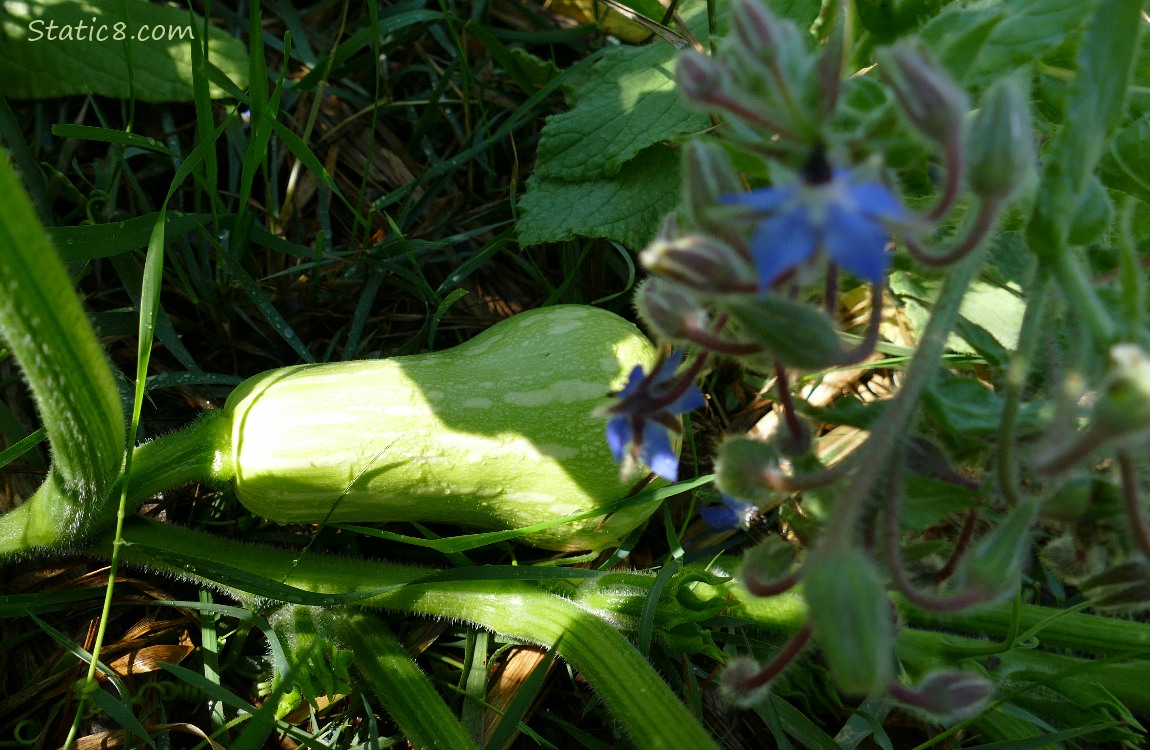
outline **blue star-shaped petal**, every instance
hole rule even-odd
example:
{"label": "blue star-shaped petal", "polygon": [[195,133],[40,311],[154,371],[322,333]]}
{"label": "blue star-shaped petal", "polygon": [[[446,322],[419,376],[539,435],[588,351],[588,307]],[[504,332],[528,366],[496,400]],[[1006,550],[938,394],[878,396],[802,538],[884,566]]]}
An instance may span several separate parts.
{"label": "blue star-shaped petal", "polygon": [[743,206],[763,216],[752,235],[750,247],[759,276],[760,289],[765,290],[788,271],[808,261],[821,250],[848,272],[872,282],[881,282],[889,262],[885,248],[891,236],[882,222],[906,220],[906,213],[896,197],[884,186],[876,182],[854,182],[849,171],[837,168],[826,181],[801,181],[791,185],[754,190],[744,194],[720,196],[723,202]]}
{"label": "blue star-shaped petal", "polygon": [[677,416],[702,406],[706,401],[696,385],[675,378],[679,357],[672,356],[658,364],[650,375],[645,375],[642,366],[636,366],[630,374],[628,383],[615,397],[619,400],[604,410],[609,419],[606,429],[607,442],[616,461],[621,463],[624,474],[629,474],[635,463],[642,463],[659,475],[673,481],[677,479],[678,459],[672,445],[672,434],[677,435],[681,429]]}
{"label": "blue star-shaped petal", "polygon": [[720,497],[722,505],[704,507],[699,510],[699,514],[714,530],[721,531],[739,529],[747,530],[758,520],[760,512],[756,505],[738,500],[723,493]]}

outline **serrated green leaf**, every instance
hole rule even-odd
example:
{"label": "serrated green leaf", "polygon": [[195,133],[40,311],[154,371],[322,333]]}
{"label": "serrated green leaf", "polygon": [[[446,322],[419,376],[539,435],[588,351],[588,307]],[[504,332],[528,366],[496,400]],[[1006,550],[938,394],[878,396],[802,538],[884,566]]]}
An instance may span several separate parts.
{"label": "serrated green leaf", "polygon": [[673,140],[705,128],[710,124],[706,116],[688,109],[678,93],[674,78],[675,49],[669,44],[653,44],[640,47],[621,47],[607,52],[572,91],[572,110],[549,118],[540,138],[536,174],[549,178],[585,181],[605,178],[618,174],[625,164],[643,150],[662,141]]}
{"label": "serrated green leaf", "polygon": [[[129,17],[121,18],[111,4],[69,0],[41,0],[35,3],[4,2],[5,13],[0,18],[0,94],[15,99],[37,99],[90,94],[126,99],[133,95],[140,101],[193,101],[192,64],[187,45],[197,43],[203,31],[203,19],[179,9],[137,0],[128,0]],[[210,60],[241,88],[247,88],[247,54],[242,42],[213,27],[209,42]],[[132,68],[130,77],[125,39],[133,37]],[[210,91],[213,98],[225,97],[223,90],[213,86]]]}
{"label": "serrated green leaf", "polygon": [[1094,5],[1088,0],[1017,0],[1007,5],[951,6],[927,23],[920,33],[940,59],[961,82],[971,87],[982,88],[1005,73],[1040,58],[1064,42],[1068,35],[1077,30]]}
{"label": "serrated green leaf", "polygon": [[525,195],[519,201],[518,239],[524,244],[565,241],[577,235],[611,239],[633,248],[642,247],[653,237],[662,218],[678,202],[680,182],[678,153],[674,148],[654,146],[635,157],[618,175],[612,178],[574,182],[547,178],[536,173],[529,178]]}

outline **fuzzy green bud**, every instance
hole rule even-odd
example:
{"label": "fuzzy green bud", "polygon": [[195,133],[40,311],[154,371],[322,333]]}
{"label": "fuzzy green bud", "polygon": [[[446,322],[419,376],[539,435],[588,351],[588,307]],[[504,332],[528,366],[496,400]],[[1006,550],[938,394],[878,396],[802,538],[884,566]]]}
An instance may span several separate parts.
{"label": "fuzzy green bud", "polygon": [[740,572],[740,577],[746,588],[754,595],[764,595],[762,589],[768,588],[791,574],[798,555],[796,546],[777,535],[771,535],[753,547],[745,554]]}
{"label": "fuzzy green bud", "polygon": [[941,67],[923,46],[903,43],[879,51],[880,69],[890,84],[908,121],[925,136],[941,144],[952,144],[960,138],[962,121],[969,109],[968,99],[962,90]]}
{"label": "fuzzy green bud", "polygon": [[1008,199],[1034,168],[1035,158],[1032,127],[1027,100],[1018,84],[1012,79],[1001,79],[983,94],[981,108],[974,116],[967,138],[968,154],[967,182],[971,190],[982,199],[1000,202]]}
{"label": "fuzzy green bud", "polygon": [[831,320],[823,311],[810,305],[787,299],[775,293],[752,298],[739,298],[725,301],[724,308],[748,337],[764,346],[770,355],[785,365],[806,370],[819,370],[834,364],[843,356],[837,333]]}
{"label": "fuzzy green bud", "polygon": [[1147,611],[1150,607],[1150,564],[1140,558],[1116,565],[1111,564],[1095,574],[1077,583],[1085,595],[1091,600],[1091,607],[1099,611],[1120,614],[1130,614]]}
{"label": "fuzzy green bud", "polygon": [[849,695],[861,695],[885,689],[891,680],[894,664],[894,636],[893,615],[883,579],[875,565],[860,549],[852,548],[822,551],[810,559],[803,576],[803,592],[809,608],[814,637],[824,653],[835,681],[843,692]]}
{"label": "fuzzy green bud", "polygon": [[1109,352],[1113,367],[1106,389],[1095,405],[1092,420],[1092,429],[1099,429],[1114,437],[1142,431],[1150,427],[1150,357],[1139,345],[1125,343],[1114,345]]}
{"label": "fuzzy green bud", "polygon": [[715,466],[716,486],[722,493],[754,502],[762,507],[763,503],[770,499],[771,493],[763,479],[763,470],[778,469],[778,454],[770,444],[744,437],[739,436],[729,438],[720,445],[717,452]]}
{"label": "fuzzy green bud", "polygon": [[688,339],[690,332],[706,330],[710,322],[710,316],[690,293],[674,284],[657,278],[649,278],[644,281],[636,292],[635,301],[636,309],[640,317],[656,334],[659,339],[674,342],[682,342]]}

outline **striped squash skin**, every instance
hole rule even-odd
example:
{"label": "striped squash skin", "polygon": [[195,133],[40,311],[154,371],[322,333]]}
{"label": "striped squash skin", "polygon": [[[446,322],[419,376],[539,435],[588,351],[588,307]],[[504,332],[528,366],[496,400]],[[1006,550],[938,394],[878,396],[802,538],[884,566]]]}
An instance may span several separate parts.
{"label": "striped squash skin", "polygon": [[[560,305],[527,312],[499,323],[465,343],[445,351],[389,359],[291,367],[256,375],[237,388],[228,400],[237,497],[252,513],[283,523],[331,521],[336,522],[422,521],[451,523],[481,529],[504,529],[534,524],[609,505],[627,495],[631,482],[622,482],[605,440],[605,420],[592,412],[622,387],[635,364],[649,368],[656,354],[653,346],[632,324],[607,311],[580,305]],[[617,513],[564,524],[521,538],[526,543],[553,550],[586,550],[608,547],[648,518],[658,502]]]}

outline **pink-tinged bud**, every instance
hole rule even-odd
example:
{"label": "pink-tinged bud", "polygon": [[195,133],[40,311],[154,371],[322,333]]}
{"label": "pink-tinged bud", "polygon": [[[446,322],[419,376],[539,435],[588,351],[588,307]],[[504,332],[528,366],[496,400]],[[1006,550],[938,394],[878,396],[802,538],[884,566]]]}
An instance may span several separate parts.
{"label": "pink-tinged bud", "polygon": [[776,55],[787,41],[785,27],[760,0],[732,0],[731,7],[733,32],[740,45],[751,55],[761,60],[767,60]]}
{"label": "pink-tinged bud", "polygon": [[924,713],[933,719],[945,724],[951,724],[980,713],[986,706],[994,692],[994,685],[984,677],[976,673],[953,670],[941,670],[929,673],[915,689],[899,687],[891,689],[892,696],[901,703]]}
{"label": "pink-tinged bud", "polygon": [[1033,170],[1035,162],[1034,138],[1027,100],[1019,86],[1011,79],[1004,79],[997,82],[983,94],[981,107],[974,116],[967,139],[968,154],[967,183],[973,192],[985,201],[1002,202],[1008,199]]}
{"label": "pink-tinged bud", "polygon": [[1103,567],[1101,571],[1077,583],[1086,597],[1090,600],[1092,609],[1115,614],[1132,614],[1147,611],[1150,607],[1150,564],[1143,560],[1137,559],[1114,566]]}
{"label": "pink-tinged bud", "polygon": [[758,282],[753,268],[734,248],[714,238],[699,234],[688,234],[670,239],[658,238],[640,254],[640,261],[655,274],[705,294],[743,293],[756,291]]}
{"label": "pink-tinged bud", "polygon": [[924,47],[900,44],[879,51],[880,69],[890,84],[908,121],[925,136],[941,144],[948,145],[956,143],[960,136],[963,118],[970,109],[966,95],[944,70],[938,65]]}
{"label": "pink-tinged bud", "polygon": [[747,657],[738,657],[729,661],[719,677],[721,695],[731,705],[742,708],[750,707],[762,700],[765,695],[767,685],[757,685],[755,679],[760,672],[760,668],[755,661]]}
{"label": "pink-tinged bud", "polygon": [[726,87],[729,75],[723,66],[708,56],[693,50],[688,50],[680,55],[676,67],[676,79],[680,92],[689,103],[704,107],[710,103],[715,95]]}
{"label": "pink-tinged bud", "polygon": [[855,548],[823,550],[808,559],[802,582],[804,595],[808,604],[814,637],[826,657],[833,678],[843,692],[849,695],[863,695],[887,688],[892,676],[894,664],[894,633],[891,607],[882,576],[874,565],[861,550]]}
{"label": "pink-tinged bud", "polygon": [[710,323],[710,316],[694,297],[677,285],[655,278],[649,278],[642,283],[636,293],[635,302],[637,311],[641,319],[648,325],[660,340],[678,343],[686,341],[693,332],[706,330]]}

